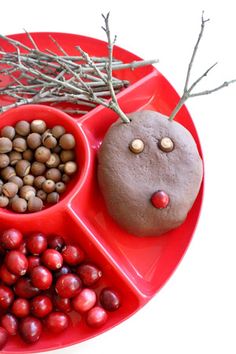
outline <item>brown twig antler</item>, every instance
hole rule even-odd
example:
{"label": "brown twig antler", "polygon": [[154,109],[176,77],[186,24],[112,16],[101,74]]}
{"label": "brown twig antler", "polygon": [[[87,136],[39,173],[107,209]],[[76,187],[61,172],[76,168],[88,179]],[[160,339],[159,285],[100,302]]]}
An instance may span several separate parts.
{"label": "brown twig antler", "polygon": [[203,78],[207,76],[210,71],[218,64],[216,63],[215,63],[208,68],[193,84],[189,86],[189,83],[191,72],[196,55],[199,45],[200,42],[202,38],[205,27],[205,24],[210,20],[208,19],[204,19],[204,11],[202,12],[201,23],[201,29],[196,43],[194,47],[193,51],[188,67],[185,83],[183,93],[178,103],[172,112],[169,117],[169,120],[172,121],[175,117],[176,115],[185,103],[186,102],[188,98],[193,97],[205,95],[213,93],[223,88],[228,86],[233,83],[236,82],[236,79],[228,81],[226,81],[222,84],[212,89],[202,91],[194,93],[191,92]]}

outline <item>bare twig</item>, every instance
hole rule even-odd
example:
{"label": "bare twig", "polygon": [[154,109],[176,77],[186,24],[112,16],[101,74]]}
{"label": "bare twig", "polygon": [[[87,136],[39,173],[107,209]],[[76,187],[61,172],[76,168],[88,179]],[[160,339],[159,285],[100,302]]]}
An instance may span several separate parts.
{"label": "bare twig", "polygon": [[[0,87],[0,96],[7,95],[16,101],[0,108],[0,113],[11,108],[30,103],[42,103],[56,104],[62,102],[71,102],[77,105],[83,105],[93,107],[100,104],[113,109],[122,114],[115,103],[117,93],[123,88],[127,87],[130,83],[126,80],[121,80],[109,74],[109,80],[107,70],[108,66],[110,71],[130,68],[132,70],[140,66],[149,65],[158,61],[156,60],[142,60],[129,63],[125,63],[112,57],[112,49],[109,53],[109,57],[91,57],[80,47],[75,48],[81,51],[81,56],[70,56],[58,42],[51,35],[50,38],[62,56],[46,49],[43,53],[29,32],[25,31],[28,38],[32,46],[32,48],[18,41],[8,37],[0,35],[0,37],[15,48],[15,51],[7,52],[1,46],[0,51],[0,73],[11,78],[12,81],[5,87]],[[85,114],[85,111],[79,107],[72,110],[80,114]],[[112,100],[109,99],[112,93]]]}
{"label": "bare twig", "polygon": [[204,19],[204,12],[202,12],[201,23],[201,27],[196,44],[195,44],[191,58],[188,67],[185,83],[183,93],[178,103],[174,109],[171,113],[168,120],[172,121],[180,110],[187,100],[187,99],[191,97],[195,97],[209,94],[213,93],[223,88],[228,86],[233,83],[236,82],[236,80],[225,81],[224,83],[215,88],[209,90],[205,90],[200,92],[194,93],[191,92],[203,78],[207,76],[210,71],[218,64],[216,63],[215,63],[208,68],[197,80],[193,82],[193,84],[189,86],[189,83],[191,72],[196,55],[199,45],[200,42],[202,38],[205,27],[205,24],[210,20],[208,19]]}

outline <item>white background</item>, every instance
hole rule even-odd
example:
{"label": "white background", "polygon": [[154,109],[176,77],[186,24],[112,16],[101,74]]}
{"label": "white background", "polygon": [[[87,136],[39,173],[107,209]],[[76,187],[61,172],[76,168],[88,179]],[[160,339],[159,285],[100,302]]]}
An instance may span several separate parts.
{"label": "white background", "polygon": [[[119,354],[123,352],[139,354],[143,353],[154,354],[236,353],[235,325],[236,321],[236,235],[235,230],[236,174],[235,170],[236,132],[236,84],[211,96],[191,99],[187,105],[198,130],[204,153],[206,173],[205,194],[201,217],[191,245],[177,270],[161,291],[140,311],[127,321],[102,335],[86,342],[53,353]],[[100,14],[111,10],[111,25],[113,33],[118,35],[117,44],[145,58],[160,58],[160,63],[157,67],[169,80],[180,94],[182,90],[187,66],[200,26],[201,10],[205,10],[206,16],[210,18],[195,64],[194,78],[215,61],[220,63],[205,80],[201,88],[210,88],[221,83],[225,80],[236,79],[236,27],[234,1],[187,0],[139,1],[108,1],[102,0],[32,1],[1,1],[0,33],[9,34],[21,32],[24,27],[29,31],[57,31],[80,34],[104,39],[104,34],[100,27],[102,23]]]}

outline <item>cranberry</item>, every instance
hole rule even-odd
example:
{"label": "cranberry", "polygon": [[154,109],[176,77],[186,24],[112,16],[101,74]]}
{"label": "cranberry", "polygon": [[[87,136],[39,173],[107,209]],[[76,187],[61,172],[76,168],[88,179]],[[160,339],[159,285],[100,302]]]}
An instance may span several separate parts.
{"label": "cranberry", "polygon": [[34,268],[33,268],[30,275],[32,284],[36,287],[41,290],[46,290],[50,288],[53,279],[52,274],[46,267],[42,266],[38,266]]}
{"label": "cranberry", "polygon": [[47,247],[47,240],[45,236],[41,233],[34,233],[28,237],[26,244],[27,248],[30,253],[34,255],[38,255],[45,251]]}
{"label": "cranberry", "polygon": [[70,312],[71,310],[71,303],[70,299],[66,298],[61,298],[60,296],[56,295],[54,297],[54,303],[55,307],[61,311],[66,312]]}
{"label": "cranberry", "polygon": [[33,286],[30,279],[28,278],[24,278],[24,277],[18,279],[14,287],[15,294],[19,297],[28,299],[33,297],[34,296],[38,295],[39,291],[39,289]]}
{"label": "cranberry", "polygon": [[21,337],[25,342],[30,344],[38,341],[41,335],[42,331],[42,325],[40,320],[32,316],[29,316],[22,319],[19,325],[19,332],[21,336]]}
{"label": "cranberry", "polygon": [[62,312],[51,312],[47,317],[45,320],[45,323],[50,332],[57,333],[59,333],[63,331],[68,327],[69,323],[69,319],[68,315]]}
{"label": "cranberry", "polygon": [[30,312],[30,303],[27,299],[23,298],[19,298],[15,300],[12,305],[11,312],[18,318],[22,318],[28,316]]}
{"label": "cranberry", "polygon": [[94,307],[88,311],[86,319],[87,324],[92,327],[99,327],[103,325],[107,320],[107,316],[108,317],[106,312],[102,307],[96,306]]}
{"label": "cranberry", "polygon": [[99,299],[101,304],[103,308],[109,311],[113,311],[117,310],[120,306],[120,300],[119,296],[117,292],[109,288],[105,288],[101,291]]}
{"label": "cranberry", "polygon": [[25,274],[27,270],[28,266],[28,262],[27,259],[24,254],[16,250],[13,250],[6,254],[5,260],[5,264],[7,268],[9,271],[10,272],[16,275],[21,276]]}
{"label": "cranberry", "polygon": [[2,264],[0,268],[0,278],[5,284],[11,286],[9,285],[13,285],[16,282],[17,278],[17,276],[9,272],[5,265],[6,264]]}
{"label": "cranberry", "polygon": [[8,287],[2,284],[0,286],[0,307],[1,309],[5,309],[9,308],[12,303],[14,299],[14,295],[12,290]]}
{"label": "cranberry", "polygon": [[67,275],[62,275],[62,276],[58,278],[57,283],[56,281],[55,289],[58,295],[63,298],[69,298],[73,297],[79,293],[82,287],[82,283],[79,277],[73,274],[65,274]]}
{"label": "cranberry", "polygon": [[63,275],[71,273],[71,270],[69,266],[65,265],[63,265],[59,270],[54,273],[54,277],[56,280],[62,275]]}
{"label": "cranberry", "polygon": [[61,251],[63,247],[65,244],[64,240],[61,236],[57,235],[53,235],[49,237],[48,243],[48,247],[54,249],[58,251]]}
{"label": "cranberry", "polygon": [[8,338],[8,334],[6,330],[4,328],[0,327],[0,350],[6,345]]}
{"label": "cranberry", "polygon": [[91,286],[95,284],[101,277],[102,275],[102,271],[98,269],[95,265],[89,263],[85,263],[87,264],[80,265],[77,269],[76,271],[85,286]]}
{"label": "cranberry", "polygon": [[3,328],[5,328],[7,332],[11,335],[16,335],[17,333],[18,326],[18,322],[17,318],[13,315],[9,313],[8,313],[3,316],[2,316],[1,320],[1,324]]}
{"label": "cranberry", "polygon": [[41,257],[42,263],[47,267],[52,270],[56,270],[61,268],[63,264],[63,258],[62,256],[57,250],[53,249],[48,249],[44,251]]}
{"label": "cranberry", "polygon": [[66,245],[62,250],[62,254],[64,261],[68,264],[72,266],[76,266],[77,265],[83,261],[85,257],[84,253],[79,246],[75,245]]}
{"label": "cranberry", "polygon": [[167,193],[161,190],[154,192],[151,198],[151,201],[154,207],[160,209],[166,208],[168,206],[169,202],[169,197]]}
{"label": "cranberry", "polygon": [[95,305],[96,301],[96,294],[94,290],[86,288],[85,288],[81,290],[81,292],[72,299],[72,304],[75,311],[80,312],[86,312],[92,308]]}
{"label": "cranberry", "polygon": [[30,273],[32,269],[41,264],[40,257],[38,256],[30,256],[26,259],[28,259],[28,273]]}
{"label": "cranberry", "polygon": [[20,245],[23,239],[23,234],[18,230],[12,228],[12,229],[5,230],[1,235],[0,238],[0,242],[3,248],[6,249],[17,249]]}
{"label": "cranberry", "polygon": [[44,295],[38,295],[31,300],[31,311],[34,316],[41,318],[46,316],[52,311],[53,307],[51,299],[48,296]]}

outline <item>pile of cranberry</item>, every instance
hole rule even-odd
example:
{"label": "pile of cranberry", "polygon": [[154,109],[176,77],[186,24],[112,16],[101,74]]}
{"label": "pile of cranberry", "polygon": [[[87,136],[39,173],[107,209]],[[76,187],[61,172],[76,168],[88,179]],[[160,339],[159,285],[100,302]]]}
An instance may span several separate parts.
{"label": "pile of cranberry", "polygon": [[9,336],[18,334],[27,343],[34,343],[38,341],[41,335],[43,326],[52,333],[59,333],[65,330],[70,324],[69,312],[73,310],[81,314],[88,326],[97,328],[105,323],[108,317],[107,311],[114,311],[120,307],[120,301],[118,293],[110,288],[103,288],[100,292],[96,291],[96,284],[102,276],[102,271],[94,264],[87,261],[84,252],[77,244],[66,244],[62,236],[54,235],[47,237],[41,233],[33,233],[25,238],[19,230],[9,229],[0,234],[0,350],[6,343]]}

